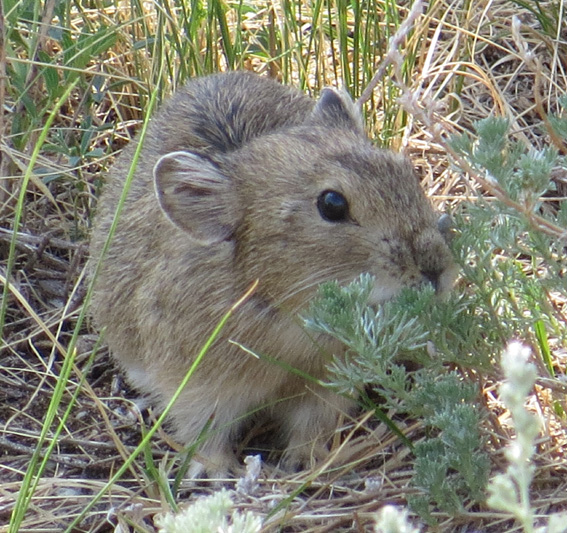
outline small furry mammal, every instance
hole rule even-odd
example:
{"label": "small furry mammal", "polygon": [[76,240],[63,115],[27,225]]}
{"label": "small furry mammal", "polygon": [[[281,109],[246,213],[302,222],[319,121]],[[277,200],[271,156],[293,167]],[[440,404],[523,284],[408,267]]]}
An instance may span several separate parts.
{"label": "small furry mammal", "polygon": [[[321,282],[335,280],[346,284],[365,271],[375,276],[374,302],[390,298],[403,287],[432,282],[439,292],[449,290],[454,278],[454,265],[435,215],[408,161],[399,155],[373,147],[364,134],[361,116],[348,95],[326,88],[317,103],[297,90],[249,73],[237,72],[194,79],[165,103],[152,121],[114,238],[96,282],[91,311],[98,327],[106,327],[105,339],[132,384],[162,407],[168,402],[216,324],[257,278],[260,284],[252,297],[237,311],[196,371],[171,413],[177,439],[191,444],[211,420],[210,435],[202,447],[192,474],[226,472],[235,462],[232,446],[242,416],[263,405],[279,421],[289,464],[298,465],[320,456],[341,412],[348,412],[351,402],[267,360],[258,359],[228,341],[234,341],[320,379],[325,377],[325,366],[332,354],[340,354],[341,346],[328,338],[306,333],[297,321],[297,312],[303,310]],[[133,142],[115,163],[101,198],[91,245],[91,272],[101,254],[135,150]]]}

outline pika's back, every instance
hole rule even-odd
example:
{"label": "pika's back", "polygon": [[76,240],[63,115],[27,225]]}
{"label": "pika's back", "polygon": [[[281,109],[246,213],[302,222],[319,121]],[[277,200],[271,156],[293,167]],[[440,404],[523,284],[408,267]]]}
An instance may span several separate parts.
{"label": "pika's back", "polygon": [[211,157],[218,153],[224,153],[234,151],[254,138],[281,128],[302,123],[314,106],[314,101],[295,89],[282,85],[271,79],[244,72],[233,72],[228,74],[219,74],[196,79],[182,88],[162,107],[158,116],[152,121],[148,137],[153,147],[160,155],[178,150],[186,150],[190,148],[195,152]]}

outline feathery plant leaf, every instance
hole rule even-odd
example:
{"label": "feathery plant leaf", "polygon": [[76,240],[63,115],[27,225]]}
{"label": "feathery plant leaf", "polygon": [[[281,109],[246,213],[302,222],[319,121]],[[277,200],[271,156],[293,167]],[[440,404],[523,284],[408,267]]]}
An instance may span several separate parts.
{"label": "feathery plant leaf", "polygon": [[[346,394],[369,389],[381,398],[382,406],[397,414],[423,420],[430,436],[415,447],[415,473],[413,484],[421,492],[411,502],[424,519],[432,520],[429,509],[433,505],[451,514],[459,511],[464,498],[481,499],[488,475],[489,464],[479,432],[482,413],[478,405],[478,390],[474,384],[464,381],[459,373],[443,371],[443,365],[460,359],[461,354],[471,350],[470,338],[464,331],[481,324],[469,322],[476,317],[463,303],[462,298],[453,297],[446,302],[436,302],[433,289],[427,288],[421,291],[406,290],[395,300],[383,303],[376,309],[369,306],[368,300],[373,284],[372,276],[364,275],[344,288],[335,283],[323,284],[305,319],[306,326],[314,331],[328,333],[347,346],[346,357],[335,360],[330,367],[332,375],[329,385]],[[462,317],[469,320],[463,329],[455,328],[457,334],[451,339],[448,334]],[[461,362],[477,369],[478,361],[465,356]],[[420,363],[418,370],[410,370],[409,362]],[[484,341],[480,334],[476,344]]]}

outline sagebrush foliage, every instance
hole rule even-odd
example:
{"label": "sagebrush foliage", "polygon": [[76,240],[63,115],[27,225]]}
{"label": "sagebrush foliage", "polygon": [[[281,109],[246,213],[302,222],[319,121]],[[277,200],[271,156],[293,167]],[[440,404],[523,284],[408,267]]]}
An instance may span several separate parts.
{"label": "sagebrush foliage", "polygon": [[[462,135],[452,140],[452,145],[477,171],[496,183],[506,194],[505,199],[488,199],[479,197],[476,201],[462,203],[456,215],[459,231],[454,248],[466,279],[477,298],[477,308],[492,315],[495,319],[493,327],[503,339],[518,337],[543,348],[536,332],[539,324],[562,345],[565,341],[564,315],[551,301],[552,296],[566,297],[567,291],[565,244],[567,233],[567,203],[557,198],[557,186],[552,176],[567,173],[567,161],[556,148],[547,146],[539,150],[511,138],[509,122],[501,118],[487,118],[476,125],[477,140],[473,141],[470,135]],[[567,118],[555,114],[549,119],[558,133],[567,129]]]}
{"label": "sagebrush foliage", "polygon": [[[443,366],[452,366],[462,353],[462,368],[483,368],[489,365],[489,358],[484,351],[473,349],[483,339],[476,327],[485,317],[471,314],[463,296],[452,295],[446,302],[437,302],[433,289],[425,288],[421,291],[404,291],[398,298],[375,309],[367,304],[373,280],[366,274],[345,288],[333,283],[323,285],[318,299],[313,302],[306,320],[306,326],[316,331],[323,331],[341,340],[348,347],[345,360],[335,360],[331,367],[332,377],[329,385],[344,393],[358,391],[368,407],[422,420],[427,429],[428,437],[414,446],[415,464],[414,486],[422,491],[411,500],[412,505],[424,518],[429,516],[431,503],[446,511],[457,512],[468,497],[480,498],[487,479],[489,465],[486,453],[482,451],[482,439],[479,430],[482,414],[479,403],[478,387],[474,383],[463,380],[459,372],[446,370]],[[368,405],[370,397],[380,397],[380,404]],[[475,339],[470,335],[476,331]]]}

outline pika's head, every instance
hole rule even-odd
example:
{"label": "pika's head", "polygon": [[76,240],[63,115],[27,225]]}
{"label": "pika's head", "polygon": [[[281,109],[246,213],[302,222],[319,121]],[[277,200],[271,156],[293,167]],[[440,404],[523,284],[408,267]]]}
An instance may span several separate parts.
{"label": "pika's head", "polygon": [[371,273],[376,280],[371,299],[376,302],[391,298],[402,288],[430,282],[439,293],[449,290],[454,280],[455,267],[437,216],[423,192],[409,162],[400,155],[373,147],[364,134],[360,115],[347,95],[326,89],[309,117],[301,124],[258,137],[238,150],[211,160],[191,152],[176,152],[163,156],[154,167],[154,178],[159,204],[169,219],[199,245],[209,247],[232,245],[233,277],[230,281],[244,288],[255,279],[260,279],[259,294],[266,302],[293,310],[299,309],[310,299],[321,282],[333,280],[346,284],[362,273]]}

